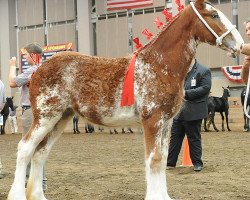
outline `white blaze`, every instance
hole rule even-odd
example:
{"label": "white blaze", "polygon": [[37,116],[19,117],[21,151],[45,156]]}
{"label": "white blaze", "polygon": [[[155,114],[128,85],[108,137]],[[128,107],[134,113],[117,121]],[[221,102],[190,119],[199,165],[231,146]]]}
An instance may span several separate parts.
{"label": "white blaze", "polygon": [[[206,4],[206,9],[210,11],[212,10],[216,10],[219,16],[220,20],[224,25],[227,30],[230,30],[233,26],[233,25],[228,19],[221,11],[216,9],[210,5],[208,4]],[[236,43],[234,47],[235,49],[240,50],[241,45],[245,42],[244,41],[242,37],[236,28],[231,31],[231,32]]]}

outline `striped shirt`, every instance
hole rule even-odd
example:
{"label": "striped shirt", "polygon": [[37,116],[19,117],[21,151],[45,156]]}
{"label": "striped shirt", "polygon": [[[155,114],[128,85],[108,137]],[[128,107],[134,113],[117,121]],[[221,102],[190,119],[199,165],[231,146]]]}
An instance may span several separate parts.
{"label": "striped shirt", "polygon": [[5,90],[3,82],[0,80],[0,110],[1,112],[6,102]]}
{"label": "striped shirt", "polygon": [[32,66],[30,66],[15,78],[15,82],[18,87],[21,87],[21,105],[24,106],[30,106],[29,93],[29,89],[27,85],[31,79],[32,74],[38,69],[38,66],[34,65]]}

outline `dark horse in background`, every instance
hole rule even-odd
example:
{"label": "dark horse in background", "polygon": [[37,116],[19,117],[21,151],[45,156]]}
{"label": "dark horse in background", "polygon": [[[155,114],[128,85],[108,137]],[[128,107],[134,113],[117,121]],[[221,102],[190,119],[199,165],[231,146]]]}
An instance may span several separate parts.
{"label": "dark horse in background", "polygon": [[5,126],[7,119],[9,115],[9,109],[10,107],[13,112],[14,110],[13,101],[13,97],[8,97],[7,96],[5,105],[1,112],[1,116],[3,116],[3,125],[0,126],[0,130],[1,128],[0,132],[1,134],[5,134]]}
{"label": "dark horse in background", "polygon": [[[247,88],[246,86],[242,89],[241,96],[241,103],[243,107],[244,123],[244,127],[243,131],[247,132],[250,131],[249,122],[249,118],[245,115],[244,108],[244,102],[246,94],[246,90]],[[250,114],[249,109],[250,111],[250,97],[248,94],[247,102],[247,106],[246,108],[248,109],[246,109],[248,113],[249,114]]]}
{"label": "dark horse in background", "polygon": [[223,93],[222,97],[218,97],[210,96],[208,99],[208,116],[210,121],[207,128],[207,119],[204,119],[204,128],[207,133],[208,131],[209,125],[212,123],[214,130],[218,132],[219,131],[215,125],[214,120],[215,113],[218,112],[221,114],[222,120],[222,131],[225,131],[224,124],[224,118],[223,111],[225,114],[227,127],[228,131],[231,131],[228,124],[228,118],[229,110],[228,97],[230,97],[230,91],[228,87],[226,88],[222,87],[223,89]]}

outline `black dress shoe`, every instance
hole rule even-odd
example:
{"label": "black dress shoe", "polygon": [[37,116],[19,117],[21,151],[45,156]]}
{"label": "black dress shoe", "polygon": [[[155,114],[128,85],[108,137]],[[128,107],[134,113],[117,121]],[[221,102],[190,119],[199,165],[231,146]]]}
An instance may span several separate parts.
{"label": "black dress shoe", "polygon": [[176,168],[175,166],[168,166],[167,165],[166,170],[172,170]]}
{"label": "black dress shoe", "polygon": [[194,171],[198,172],[202,170],[203,168],[203,166],[201,165],[194,165]]}

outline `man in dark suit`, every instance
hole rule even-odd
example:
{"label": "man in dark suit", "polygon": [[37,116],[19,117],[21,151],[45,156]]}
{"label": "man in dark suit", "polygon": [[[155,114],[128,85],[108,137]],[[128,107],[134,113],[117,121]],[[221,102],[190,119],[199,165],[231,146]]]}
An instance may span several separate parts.
{"label": "man in dark suit", "polygon": [[178,156],[180,152],[185,133],[187,136],[190,149],[190,155],[195,171],[201,171],[203,168],[202,156],[201,133],[200,135],[202,119],[207,117],[208,113],[207,105],[208,97],[211,87],[211,73],[209,69],[204,66],[200,64],[194,59],[191,64],[187,75],[185,80],[184,87],[185,92],[183,105],[179,112],[175,117],[172,125],[167,164],[168,167],[175,167],[177,162]]}

